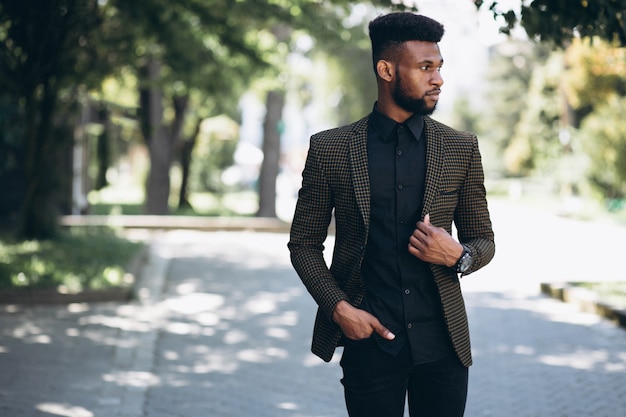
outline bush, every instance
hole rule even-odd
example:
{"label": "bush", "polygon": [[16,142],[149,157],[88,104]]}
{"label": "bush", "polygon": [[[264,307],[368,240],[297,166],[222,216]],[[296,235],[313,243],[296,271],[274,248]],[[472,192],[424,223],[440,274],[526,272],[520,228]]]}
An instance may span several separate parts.
{"label": "bush", "polygon": [[103,228],[82,228],[64,232],[58,239],[41,241],[37,240],[19,241],[9,238],[0,238],[0,289],[37,288],[57,289],[62,292],[76,293],[86,290],[97,290],[132,286],[132,278],[126,272],[132,258],[139,252],[143,245],[120,238],[111,231]]}
{"label": "bush", "polygon": [[603,197],[607,199],[624,199],[626,195],[626,124],[623,120],[626,109],[626,98],[614,96],[607,103],[599,107],[583,121],[580,132],[582,138],[584,149],[591,161],[591,166],[589,174],[592,184],[601,192]]}

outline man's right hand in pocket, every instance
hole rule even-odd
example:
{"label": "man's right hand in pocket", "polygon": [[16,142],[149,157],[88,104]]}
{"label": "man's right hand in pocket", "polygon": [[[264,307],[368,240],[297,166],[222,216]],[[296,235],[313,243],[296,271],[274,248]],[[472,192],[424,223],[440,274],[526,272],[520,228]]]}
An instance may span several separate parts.
{"label": "man's right hand in pocket", "polygon": [[380,323],[378,319],[367,311],[353,307],[348,301],[343,300],[338,303],[333,311],[332,316],[333,320],[339,325],[346,337],[352,340],[359,340],[368,338],[375,332],[385,339],[392,340],[396,337],[393,333]]}

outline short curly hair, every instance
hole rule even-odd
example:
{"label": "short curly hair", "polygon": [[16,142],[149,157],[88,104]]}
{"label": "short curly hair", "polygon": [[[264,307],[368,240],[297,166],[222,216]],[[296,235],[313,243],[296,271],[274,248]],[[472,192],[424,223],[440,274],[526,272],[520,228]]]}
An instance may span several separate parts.
{"label": "short curly hair", "polygon": [[408,41],[414,40],[437,43],[440,41],[444,33],[444,28],[442,24],[430,18],[423,15],[407,12],[395,12],[376,17],[369,24],[369,34],[372,46],[372,54],[374,71],[376,72],[376,63],[381,59],[391,59],[395,57],[399,50],[399,46]]}

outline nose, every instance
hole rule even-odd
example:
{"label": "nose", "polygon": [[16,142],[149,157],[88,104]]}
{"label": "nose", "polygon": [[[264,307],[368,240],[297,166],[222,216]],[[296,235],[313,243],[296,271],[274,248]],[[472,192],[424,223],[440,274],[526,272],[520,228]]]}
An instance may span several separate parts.
{"label": "nose", "polygon": [[431,79],[431,84],[437,86],[437,87],[441,87],[443,85],[444,81],[439,70],[433,72],[433,75]]}

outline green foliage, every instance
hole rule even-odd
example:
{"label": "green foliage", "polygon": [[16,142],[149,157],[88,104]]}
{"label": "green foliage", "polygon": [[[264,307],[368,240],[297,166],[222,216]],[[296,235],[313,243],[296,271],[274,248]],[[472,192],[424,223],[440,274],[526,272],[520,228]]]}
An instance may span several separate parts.
{"label": "green foliage", "polygon": [[103,229],[78,229],[61,235],[58,240],[37,240],[19,241],[7,238],[0,239],[0,288],[61,288],[63,291],[73,293],[85,290],[93,290],[129,286],[132,282],[125,276],[127,267],[131,259],[141,249],[142,245],[122,239]]}
{"label": "green foliage", "polygon": [[600,106],[583,121],[579,134],[585,151],[591,160],[591,165],[589,174],[591,182],[601,193],[604,198],[613,199],[624,199],[626,195],[626,123],[624,123],[624,114],[626,114],[626,97],[613,96]]}
{"label": "green foliage", "polygon": [[504,153],[504,160],[507,171],[514,175],[546,174],[551,168],[552,162],[561,155],[562,145],[559,140],[559,124],[562,107],[559,86],[560,79],[563,69],[561,54],[553,54],[544,66],[539,66],[533,70],[524,107],[521,113],[520,119],[515,128],[514,134]]}
{"label": "green foliage", "polygon": [[191,191],[203,192],[207,191],[211,192],[222,193],[226,191],[226,187],[222,181],[221,176],[225,169],[233,165],[234,161],[234,155],[238,140],[238,126],[231,120],[224,117],[221,117],[205,121],[204,127],[197,137],[197,142],[194,148],[190,172]]}
{"label": "green foliage", "polygon": [[504,33],[509,33],[518,23],[522,26],[531,39],[543,42],[553,42],[564,47],[575,37],[589,38],[597,36],[608,41],[617,40],[622,46],[626,46],[626,17],[623,13],[626,9],[626,0],[533,0],[529,2],[521,2],[520,10],[504,9],[500,8],[501,1],[492,0],[488,1],[480,0],[473,0],[478,9],[487,3],[495,18],[503,20],[503,25],[500,30]]}
{"label": "green foliage", "polygon": [[481,137],[494,144],[498,154],[502,154],[510,144],[513,134],[528,103],[529,86],[534,70],[544,64],[549,54],[549,48],[541,45],[537,45],[527,42],[510,40],[494,47],[490,58],[487,78],[490,91],[496,94],[489,94],[489,100],[487,104],[489,111],[485,113],[481,119],[483,123]]}
{"label": "green foliage", "polygon": [[[316,85],[316,90],[326,97],[326,104],[327,117],[337,125],[347,124],[364,116],[371,111],[377,93],[374,74],[372,65],[369,38],[365,29],[368,19],[375,14],[372,9],[360,22],[354,22],[352,27],[343,28],[339,39],[322,44],[317,46],[318,57],[324,60],[327,71],[322,79],[324,85]],[[329,99],[334,103],[328,103]]]}
{"label": "green foliage", "polygon": [[567,48],[565,57],[567,66],[564,83],[568,101],[577,113],[577,119],[581,120],[599,104],[604,103],[613,95],[626,96],[626,47],[620,47],[615,43],[610,43],[597,39],[589,39],[581,40],[577,39]]}
{"label": "green foliage", "polygon": [[590,183],[603,200],[618,201],[626,196],[626,127],[623,118],[626,96],[626,47],[619,47],[617,43],[611,43],[596,39],[574,40],[565,53],[567,69],[563,77],[567,101],[571,104],[574,116],[571,124],[580,128],[575,137],[580,143],[589,162],[588,177]]}
{"label": "green foliage", "polygon": [[98,61],[98,35],[96,31],[102,22],[97,0],[24,0],[4,2],[0,6],[0,82],[3,91],[16,93],[28,96],[40,88],[52,88],[58,91],[62,88],[74,84],[77,80],[97,82],[99,73],[94,73],[94,68],[102,68],[103,63]]}
{"label": "green foliage", "polygon": [[140,83],[150,82],[163,89],[166,96],[171,97],[187,95],[191,89],[199,89],[209,94],[223,94],[222,99],[228,98],[228,93],[233,91],[256,72],[257,68],[267,64],[263,58],[262,46],[250,34],[259,29],[259,12],[250,13],[250,2],[191,0],[172,2],[165,0],[151,0],[137,1],[111,0],[107,5],[109,12],[108,24],[117,28],[125,42],[122,43],[130,65],[138,69],[149,59],[156,58],[165,65],[158,79],[139,79]]}
{"label": "green foliage", "polygon": [[[26,184],[26,191],[21,211],[20,232],[25,237],[52,237],[56,232],[58,211],[62,205],[64,189],[62,158],[69,144],[67,132],[72,132],[77,98],[80,85],[94,86],[109,68],[99,54],[101,17],[97,0],[25,0],[17,2],[3,2],[0,7],[0,94],[6,102],[16,106],[15,114],[22,119],[15,124],[23,130],[18,148],[24,151],[18,166],[23,167]],[[1,141],[6,143],[6,137]]]}
{"label": "green foliage", "polygon": [[[284,62],[295,49],[293,33],[307,33],[333,58],[335,73],[348,67],[352,71],[335,77],[342,90],[338,92],[338,123],[352,120],[368,112],[374,96],[366,35],[361,24],[345,24],[355,2],[347,0],[293,0],[262,2],[254,0],[58,0],[23,0],[0,2],[0,170],[0,175],[17,166],[23,166],[27,183],[22,225],[27,236],[51,235],[59,200],[64,200],[62,163],[56,164],[50,156],[66,153],[67,135],[56,135],[61,129],[74,128],[77,99],[100,86],[107,75],[129,72],[138,77],[135,87],[138,91],[156,90],[167,100],[162,117],[157,121],[176,142],[181,136],[189,139],[202,119],[225,113],[237,121],[237,104],[242,92],[261,76],[272,81],[271,89],[308,85],[300,80],[292,81],[285,73]],[[574,34],[595,35],[624,44],[623,18],[624,0],[582,0],[578,2],[535,0],[518,11],[498,11],[498,1],[490,2],[494,15],[505,17],[508,29],[519,21],[533,39],[566,44]],[[161,71],[152,77],[141,77],[141,71],[151,59],[159,62]],[[403,8],[401,1],[374,0],[370,3],[388,9]],[[24,155],[20,157],[16,149],[23,149]],[[484,2],[475,0],[478,7]]]}
{"label": "green foliage", "polygon": [[454,101],[453,118],[451,125],[460,130],[473,133],[481,136],[480,114],[474,110],[470,101],[466,95],[463,95]]}
{"label": "green foliage", "polygon": [[[503,94],[496,96],[497,101],[492,107],[493,115],[487,119],[489,137],[500,141],[506,172],[511,175],[522,176],[537,175],[550,178],[563,195],[587,193],[590,183],[601,198],[619,202],[626,194],[626,126],[623,121],[625,92],[626,50],[596,38],[595,40],[576,40],[564,51],[559,50],[546,53],[544,48],[534,47],[537,51],[523,55],[511,55],[507,66],[499,60],[493,60],[491,85]],[[513,64],[516,60],[533,64],[518,72]],[[507,138],[506,128],[515,133]],[[504,44],[506,51],[512,46]]]}

